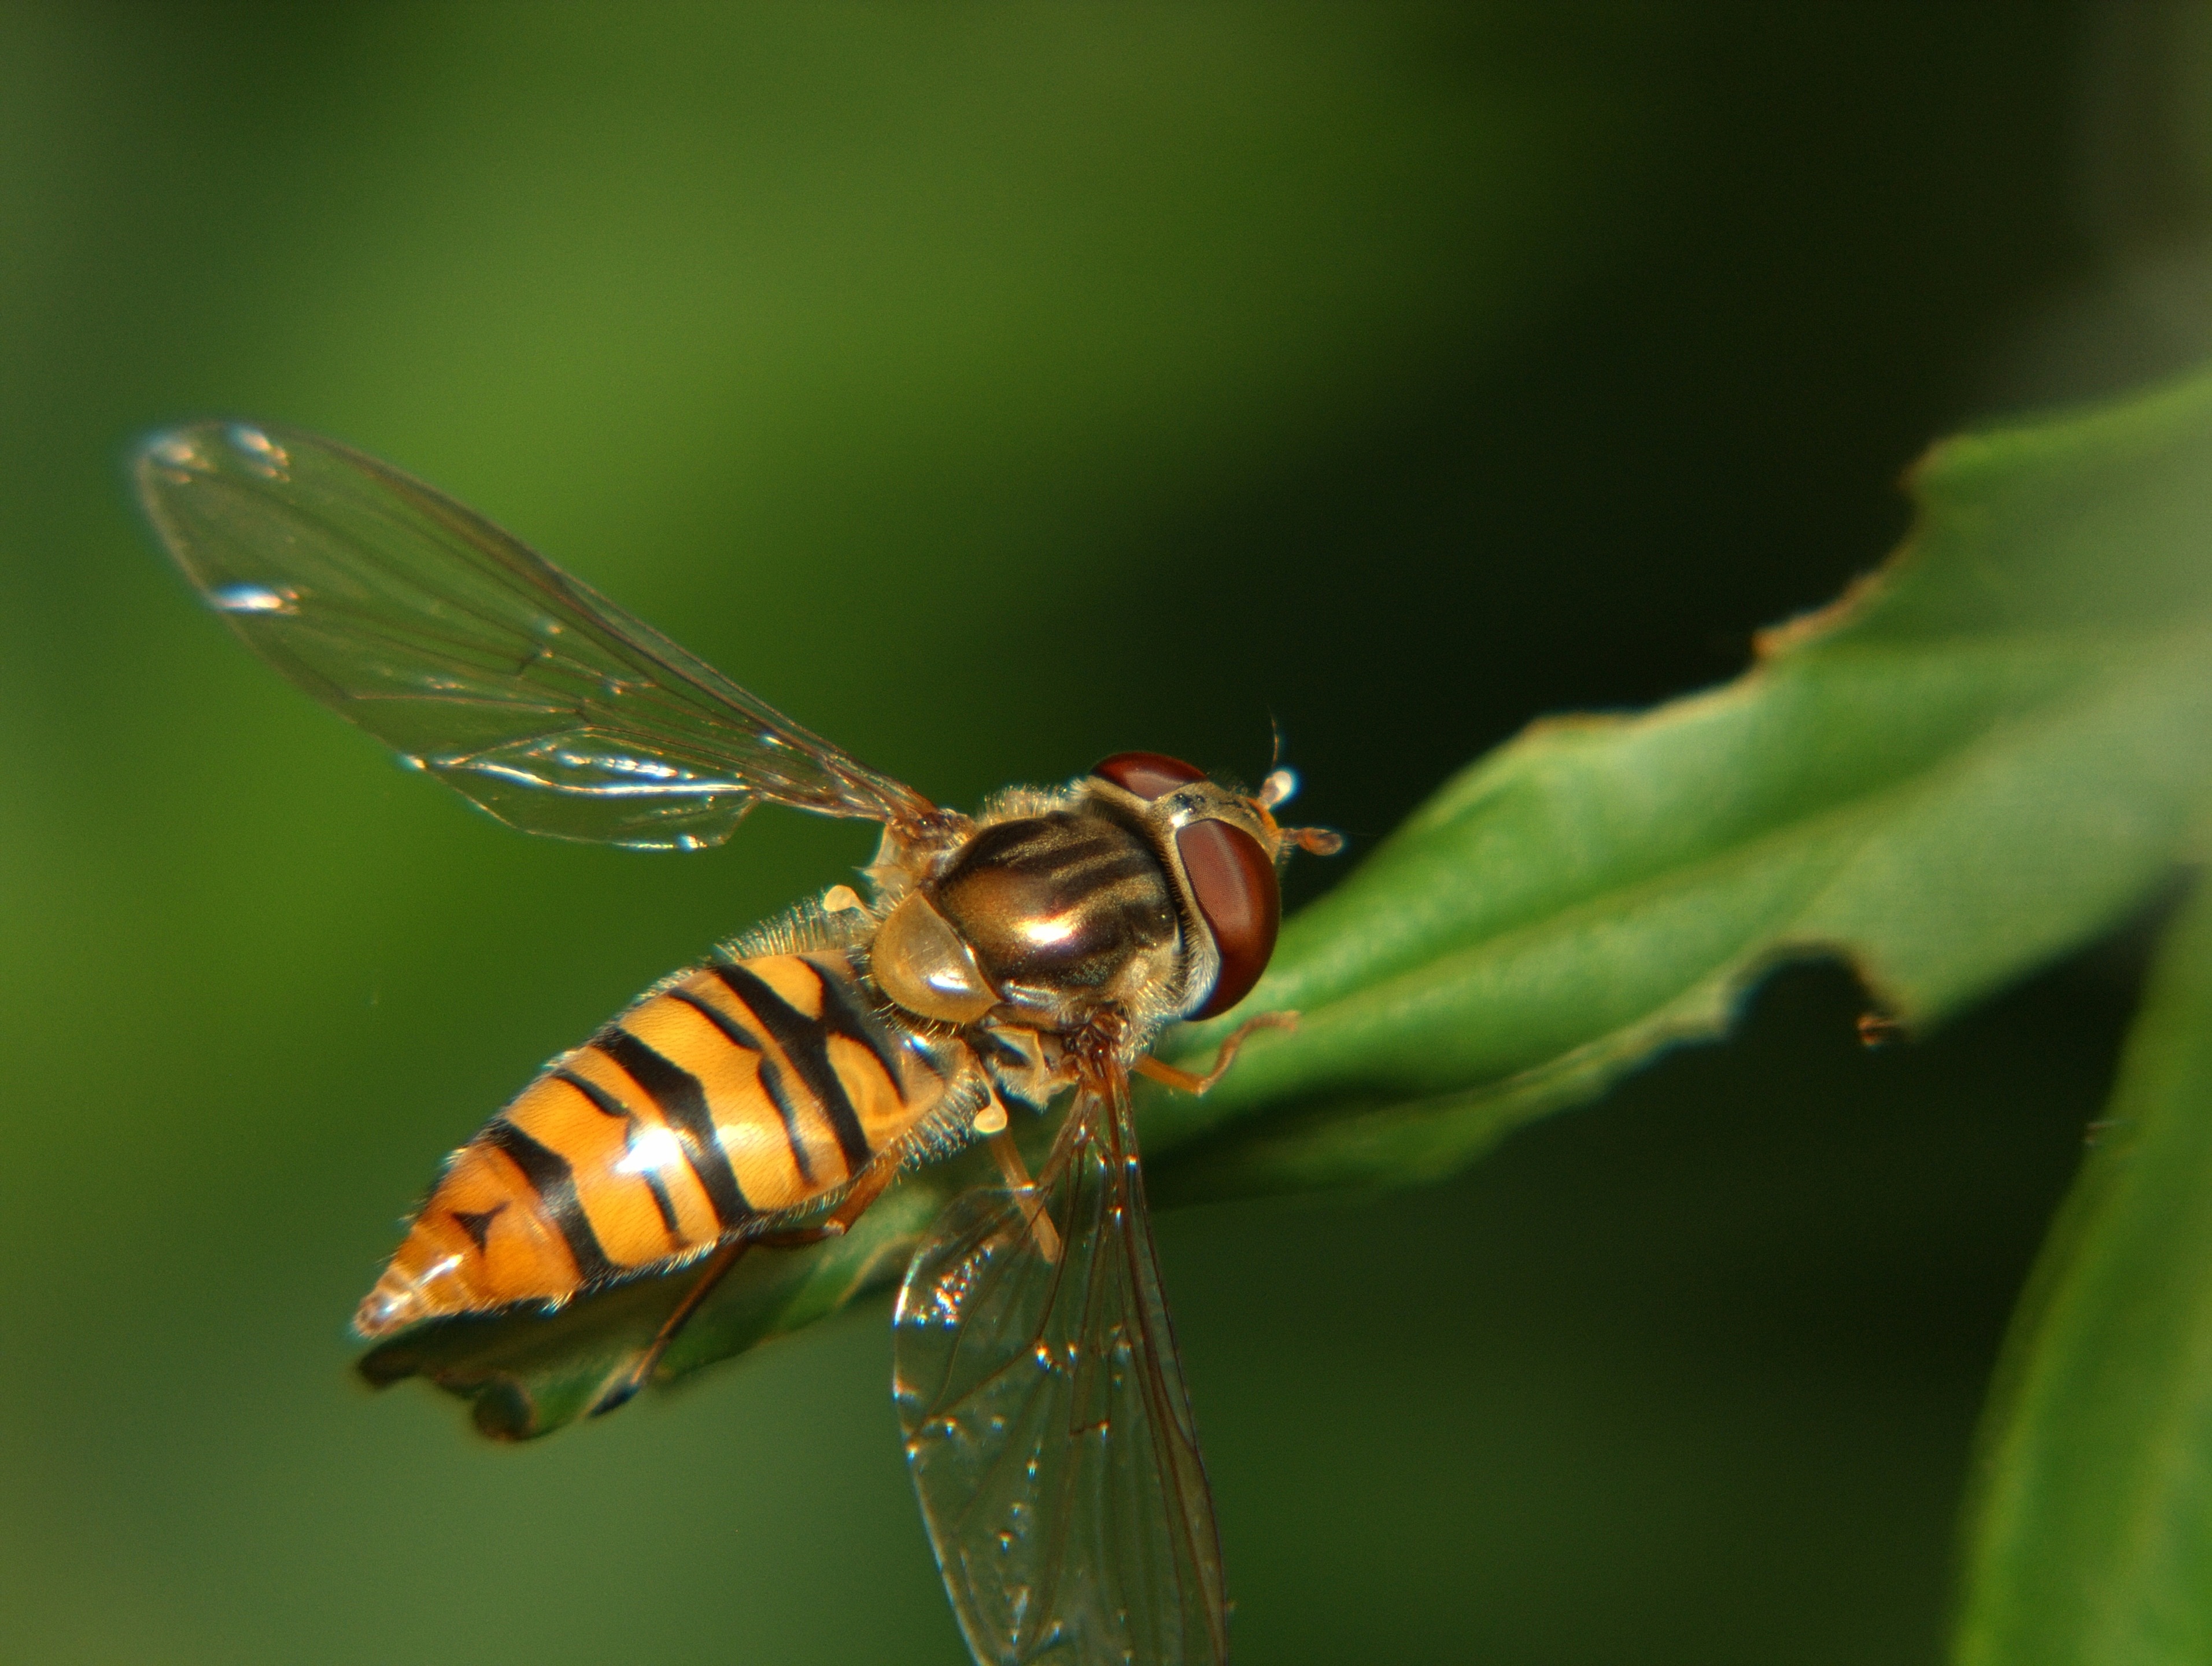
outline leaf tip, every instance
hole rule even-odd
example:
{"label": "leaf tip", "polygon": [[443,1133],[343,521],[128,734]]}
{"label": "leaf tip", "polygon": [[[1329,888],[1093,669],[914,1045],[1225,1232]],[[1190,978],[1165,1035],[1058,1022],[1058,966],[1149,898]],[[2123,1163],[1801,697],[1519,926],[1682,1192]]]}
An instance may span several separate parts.
{"label": "leaf tip", "polygon": [[[550,1431],[532,1394],[516,1378],[501,1375],[473,1384],[471,1420],[478,1433],[501,1444],[515,1444],[538,1438]],[[452,1384],[441,1384],[459,1392],[471,1391]]]}

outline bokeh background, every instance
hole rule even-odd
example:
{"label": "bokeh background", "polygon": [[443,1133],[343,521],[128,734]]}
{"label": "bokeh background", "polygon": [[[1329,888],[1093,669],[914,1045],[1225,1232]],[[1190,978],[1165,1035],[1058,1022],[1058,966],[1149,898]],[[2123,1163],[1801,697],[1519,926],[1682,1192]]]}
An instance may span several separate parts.
{"label": "bokeh background", "polygon": [[[415,470],[502,521],[800,718],[950,803],[1144,746],[1255,776],[1279,721],[1317,820],[1371,842],[1455,767],[1545,711],[1645,703],[1733,675],[1756,627],[1824,600],[1902,532],[1899,471],[1943,429],[2176,369],[2205,349],[2205,18],[2194,7],[2007,3],[1471,7],[0,4],[0,1658],[29,1663],[961,1661],[902,1469],[880,1304],[536,1447],[492,1448],[427,1389],[373,1395],[350,1380],[344,1322],[442,1151],[642,984],[861,858],[866,831],[764,813],[723,852],[656,859],[526,840],[398,769],[244,654],[157,559],[124,493],[126,447],[165,421],[229,413],[320,428]],[[1599,1105],[1540,1125],[1455,1184],[1353,1206],[1237,1205],[1164,1218],[1161,1245],[1222,1512],[1245,1661],[1933,1662],[1974,1416],[2008,1306],[2110,1076],[2148,925],[1918,1043],[1864,1051],[1850,980],[1818,967],[1780,976],[1729,1047],[1674,1055]]]}

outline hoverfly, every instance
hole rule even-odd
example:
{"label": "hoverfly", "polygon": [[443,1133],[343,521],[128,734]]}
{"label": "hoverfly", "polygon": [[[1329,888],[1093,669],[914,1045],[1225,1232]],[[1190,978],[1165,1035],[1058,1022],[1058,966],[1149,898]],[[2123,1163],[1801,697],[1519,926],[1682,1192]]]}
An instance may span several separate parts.
{"label": "hoverfly", "polygon": [[[895,1396],[924,1517],[958,1622],[980,1662],[1209,1663],[1226,1659],[1226,1615],[1214,1515],[1155,1263],[1129,1099],[1131,1072],[1201,1092],[1227,1067],[1248,1023],[1200,1077],[1148,1056],[1166,1024],[1228,1010],[1254,986],[1272,952],[1279,915],[1277,870],[1291,848],[1335,850],[1334,834],[1279,827],[1272,812],[1295,785],[1282,769],[1249,795],[1160,754],[1120,753],[1065,787],[1006,789],[973,818],[941,808],[799,727],[461,505],[381,462],[307,433],[210,423],[156,435],[135,459],[143,508],[178,566],[250,647],[307,691],[499,818],[527,831],[653,850],[715,846],[761,801],[882,824],[866,895],[838,885],[653,986],[581,1047],[559,1056],[447,1163],[353,1322],[366,1339],[451,1315],[560,1304],[616,1280],[684,1270],[693,1281],[653,1344],[605,1388],[599,1410],[619,1404],[650,1378],[671,1339],[750,1245],[800,1243],[842,1233],[903,1169],[988,1140],[1007,1183],[956,1199],[915,1253],[895,1308]],[[1071,1089],[1072,1106],[1034,1180],[1009,1134],[1010,1110],[1038,1115]]]}

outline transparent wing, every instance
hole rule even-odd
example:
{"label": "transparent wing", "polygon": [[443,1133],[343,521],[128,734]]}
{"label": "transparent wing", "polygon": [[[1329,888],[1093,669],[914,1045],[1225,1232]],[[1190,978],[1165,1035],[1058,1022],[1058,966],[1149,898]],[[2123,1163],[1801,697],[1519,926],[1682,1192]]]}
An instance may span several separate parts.
{"label": "transparent wing", "polygon": [[[896,1395],[912,1473],[949,1595],[975,1657],[992,1666],[1040,1662],[1059,1666],[1197,1666],[1226,1660],[1226,1615],[1214,1514],[1158,1274],[1127,1106],[1125,1079],[1085,1086],[1031,1199],[988,1189],[957,1199],[915,1256],[896,1309]],[[1031,1226],[1039,1200],[1059,1241]]]}
{"label": "transparent wing", "polygon": [[307,691],[503,820],[532,832],[647,848],[693,848],[721,842],[756,802],[776,802],[825,814],[899,822],[929,815],[928,801],[811,734],[463,506],[394,469],[330,441],[291,430],[208,423],[167,431],[143,445],[134,463],[137,489],[150,520],[191,581],[252,648]]}

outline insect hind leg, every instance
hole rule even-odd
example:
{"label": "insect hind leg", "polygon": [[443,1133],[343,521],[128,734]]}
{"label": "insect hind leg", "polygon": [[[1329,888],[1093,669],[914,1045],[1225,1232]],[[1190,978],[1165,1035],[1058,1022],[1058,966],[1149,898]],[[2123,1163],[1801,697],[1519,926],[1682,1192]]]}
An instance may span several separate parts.
{"label": "insect hind leg", "polygon": [[677,1336],[750,1248],[798,1249],[842,1236],[897,1174],[896,1164],[878,1159],[860,1177],[830,1215],[815,1225],[734,1239],[712,1253],[704,1264],[699,1276],[644,1350],[592,1404],[590,1415],[601,1416],[628,1402],[646,1385]]}
{"label": "insect hind leg", "polygon": [[678,1335],[708,1296],[734,1267],[750,1245],[750,1241],[741,1237],[714,1251],[694,1283],[645,1349],[602,1394],[591,1408],[591,1416],[603,1415],[629,1402],[644,1386]]}

